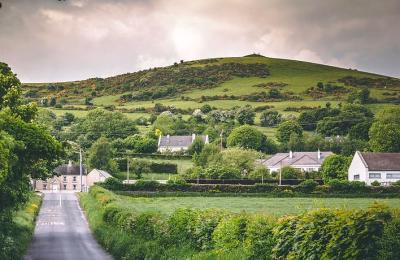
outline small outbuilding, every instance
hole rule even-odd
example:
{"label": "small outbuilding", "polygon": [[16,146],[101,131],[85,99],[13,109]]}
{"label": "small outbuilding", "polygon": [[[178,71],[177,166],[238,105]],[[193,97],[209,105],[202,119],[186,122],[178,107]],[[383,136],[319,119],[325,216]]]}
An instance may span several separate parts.
{"label": "small outbuilding", "polygon": [[376,181],[384,185],[389,185],[389,184],[400,180],[400,153],[371,153],[369,152],[365,153],[357,151],[354,156],[348,171],[348,181],[362,181],[369,185],[373,182]]}
{"label": "small outbuilding", "polygon": [[113,176],[104,170],[94,169],[87,175],[87,186],[89,187],[93,186],[96,182],[104,182],[107,178],[111,178]]}

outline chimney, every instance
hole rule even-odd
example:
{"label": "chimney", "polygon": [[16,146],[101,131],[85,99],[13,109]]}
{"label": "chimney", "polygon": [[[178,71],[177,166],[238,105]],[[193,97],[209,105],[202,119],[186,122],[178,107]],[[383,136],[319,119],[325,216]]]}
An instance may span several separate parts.
{"label": "chimney", "polygon": [[293,157],[293,153],[290,149],[289,156],[289,158],[292,159]]}
{"label": "chimney", "polygon": [[322,159],[321,158],[321,154],[320,149],[318,149],[317,156],[318,160]]}
{"label": "chimney", "polygon": [[192,144],[194,140],[195,140],[196,136],[193,132],[192,137]]}

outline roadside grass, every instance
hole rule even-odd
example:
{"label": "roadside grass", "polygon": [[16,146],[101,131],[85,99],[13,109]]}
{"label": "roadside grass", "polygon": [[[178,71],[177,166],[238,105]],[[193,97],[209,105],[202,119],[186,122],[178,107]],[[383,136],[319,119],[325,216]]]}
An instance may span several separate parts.
{"label": "roadside grass", "polygon": [[324,208],[331,208],[354,209],[366,208],[376,202],[382,203],[394,208],[400,208],[400,199],[396,198],[386,199],[362,198],[274,198],[252,197],[145,197],[131,197],[122,195],[118,195],[118,199],[115,203],[119,206],[140,212],[151,211],[158,211],[165,214],[170,214],[175,210],[179,208],[192,208],[207,209],[212,208],[225,209],[234,212],[241,212],[243,211],[257,213],[264,213],[277,216],[290,215],[302,213],[313,209]]}
{"label": "roadside grass", "polygon": [[33,234],[35,226],[35,221],[41,205],[42,199],[38,194],[32,193],[29,200],[23,208],[14,213],[13,217],[13,221],[8,228],[10,231],[9,241],[8,242],[9,244],[7,249],[3,249],[0,253],[0,259],[22,259],[22,257],[25,253],[31,241]]}

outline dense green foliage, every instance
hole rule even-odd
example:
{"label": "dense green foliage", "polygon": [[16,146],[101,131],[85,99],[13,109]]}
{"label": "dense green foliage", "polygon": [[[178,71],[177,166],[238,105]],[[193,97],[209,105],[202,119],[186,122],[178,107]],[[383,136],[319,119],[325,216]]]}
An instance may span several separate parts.
{"label": "dense green foliage", "polygon": [[327,259],[376,259],[379,255],[386,259],[397,254],[397,250],[389,241],[398,229],[398,214],[386,208],[379,206],[375,206],[365,210],[331,210],[326,209],[316,210],[296,216],[283,217],[278,220],[274,217],[244,213],[239,214],[218,210],[177,209],[170,215],[165,215],[161,212],[147,211],[139,211],[122,207],[118,202],[119,198],[114,194],[101,188],[95,187],[87,194],[81,196],[81,203],[88,215],[89,221],[97,238],[110,253],[117,259],[129,258],[133,259],[142,258],[150,259],[171,258],[185,258],[207,256],[214,258],[245,259],[277,259],[290,257],[296,258]]}
{"label": "dense green foliage", "polygon": [[341,155],[331,155],[326,158],[322,164],[321,169],[322,175],[325,180],[335,179],[346,180],[348,175],[348,169],[351,163],[352,157],[349,157]]}
{"label": "dense green foliage", "polygon": [[34,122],[37,112],[35,104],[24,104],[20,95],[20,83],[7,64],[0,63],[0,161],[0,225],[9,221],[12,213],[20,205],[27,201],[30,188],[30,178],[45,178],[51,175],[57,160],[61,154],[61,145],[43,128],[39,126]]}
{"label": "dense green foliage", "polygon": [[6,222],[2,222],[0,226],[0,259],[9,260],[22,258],[24,254],[25,254],[31,240],[34,231],[35,223],[35,219],[39,211],[41,203],[41,197],[33,193],[29,195],[29,200],[21,208],[21,209],[12,214],[13,219]]}

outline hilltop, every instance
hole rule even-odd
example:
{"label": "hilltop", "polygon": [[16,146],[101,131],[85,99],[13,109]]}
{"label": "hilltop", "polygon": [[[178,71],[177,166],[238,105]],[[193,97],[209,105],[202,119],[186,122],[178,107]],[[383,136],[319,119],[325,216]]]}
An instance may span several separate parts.
{"label": "hilltop", "polygon": [[259,110],[266,108],[273,108],[285,114],[292,114],[316,107],[323,106],[328,102],[335,105],[341,102],[346,102],[351,95],[365,88],[369,89],[372,102],[369,106],[373,109],[381,108],[383,104],[390,105],[400,100],[400,79],[370,73],[301,61],[271,58],[254,54],[241,57],[217,58],[189,61],[181,61],[169,66],[149,69],[115,76],[107,78],[94,78],[78,81],[54,83],[23,84],[25,98],[29,100],[35,100],[46,106],[52,106],[53,111],[59,114],[68,110],[74,112],[79,116],[84,115],[86,111],[95,107],[102,107],[127,113],[135,118],[155,109],[175,109],[182,114],[189,114],[206,103],[218,108],[227,109],[248,104]]}

